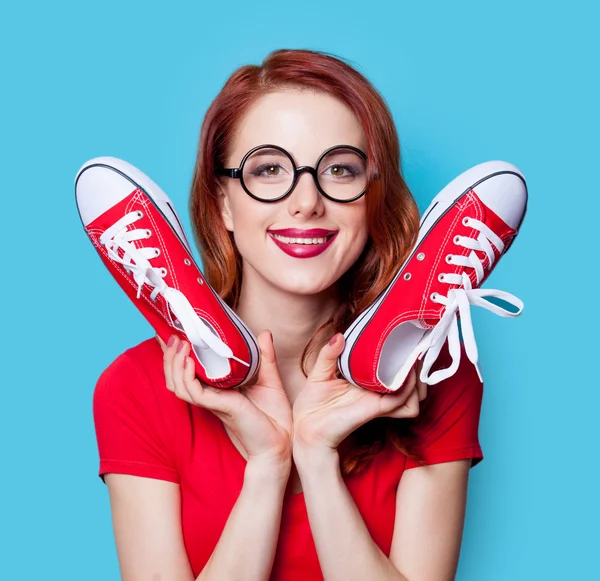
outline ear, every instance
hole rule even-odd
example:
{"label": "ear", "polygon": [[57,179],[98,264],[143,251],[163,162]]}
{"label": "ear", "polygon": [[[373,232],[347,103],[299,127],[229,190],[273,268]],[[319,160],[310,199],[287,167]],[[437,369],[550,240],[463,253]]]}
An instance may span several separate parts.
{"label": "ear", "polygon": [[233,232],[233,224],[232,213],[231,213],[229,196],[224,187],[222,183],[218,180],[216,180],[216,186],[218,197],[218,201],[219,207],[223,221],[225,226],[228,231]]}

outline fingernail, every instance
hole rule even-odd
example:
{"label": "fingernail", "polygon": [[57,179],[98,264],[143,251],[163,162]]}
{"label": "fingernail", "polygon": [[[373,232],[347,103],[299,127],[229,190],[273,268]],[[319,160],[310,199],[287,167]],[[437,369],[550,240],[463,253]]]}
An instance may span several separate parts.
{"label": "fingernail", "polygon": [[172,346],[175,340],[175,335],[171,335],[168,341],[167,346],[170,347]]}
{"label": "fingernail", "polygon": [[330,346],[334,345],[337,339],[338,334],[337,333],[330,339],[329,344]]}
{"label": "fingernail", "polygon": [[183,340],[178,344],[177,348],[176,353],[179,353],[182,349],[184,345],[185,342]]}

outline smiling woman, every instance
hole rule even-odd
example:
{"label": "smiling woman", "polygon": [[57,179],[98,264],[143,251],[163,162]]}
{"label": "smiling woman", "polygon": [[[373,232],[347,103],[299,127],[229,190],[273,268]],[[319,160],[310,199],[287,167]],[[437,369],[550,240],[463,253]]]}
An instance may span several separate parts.
{"label": "smiling woman", "polygon": [[[234,72],[208,110],[203,123],[191,194],[192,220],[202,256],[206,280],[257,337],[262,359],[254,382],[239,389],[220,390],[201,384],[195,377],[189,344],[174,337],[166,345],[150,339],[122,354],[100,377],[93,400],[100,457],[100,473],[109,487],[116,542],[124,580],[150,579],[338,580],[441,580],[454,578],[460,549],[469,466],[483,458],[477,437],[482,386],[466,357],[457,373],[429,393],[413,371],[399,393],[383,395],[351,385],[337,372],[337,359],[345,344],[340,333],[381,294],[410,250],[418,230],[418,209],[401,175],[398,140],[390,112],[381,97],[364,76],[338,58],[314,51],[282,50],[270,54],[261,66],[248,65]],[[436,364],[447,364],[443,353]]]}
{"label": "smiling woman", "polygon": [[[259,97],[249,105],[235,132],[234,143],[222,161],[225,167],[241,167],[245,156],[258,144],[275,143],[291,153],[288,164],[276,165],[275,158],[265,160],[285,176],[274,181],[269,177],[255,177],[251,181],[253,195],[263,197],[276,187],[278,203],[260,203],[248,195],[240,181],[222,177],[218,186],[219,197],[213,200],[219,203],[219,220],[233,236],[231,248],[237,248],[247,266],[242,269],[245,293],[255,294],[255,285],[268,281],[271,287],[282,287],[295,294],[312,295],[322,292],[333,294],[335,284],[363,252],[367,240],[366,195],[349,204],[324,198],[317,185],[326,182],[329,189],[337,191],[340,187],[332,188],[325,173],[329,168],[318,162],[326,150],[341,145],[350,145],[360,150],[368,147],[361,125],[353,113],[336,98],[325,92],[283,87]],[[280,249],[284,249],[296,256],[295,245],[275,244],[270,233],[291,228],[301,231],[317,227],[335,233],[335,237],[318,250],[328,250],[311,256],[316,259],[307,261],[290,260]],[[320,174],[299,173],[295,167],[318,166]],[[243,164],[253,170],[253,153]],[[300,253],[313,249],[300,248]]]}

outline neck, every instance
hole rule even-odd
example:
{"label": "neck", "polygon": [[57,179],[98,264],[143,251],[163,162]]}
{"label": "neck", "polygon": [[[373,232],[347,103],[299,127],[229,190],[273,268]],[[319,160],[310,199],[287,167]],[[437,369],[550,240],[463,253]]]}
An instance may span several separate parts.
{"label": "neck", "polygon": [[[334,289],[328,289],[316,294],[304,295],[287,292],[283,289],[275,287],[263,280],[251,275],[244,277],[236,312],[255,335],[266,329],[272,333],[278,365],[283,379],[286,374],[300,372],[300,357],[306,345],[319,327],[328,320],[338,303]],[[332,333],[332,329],[326,332]]]}

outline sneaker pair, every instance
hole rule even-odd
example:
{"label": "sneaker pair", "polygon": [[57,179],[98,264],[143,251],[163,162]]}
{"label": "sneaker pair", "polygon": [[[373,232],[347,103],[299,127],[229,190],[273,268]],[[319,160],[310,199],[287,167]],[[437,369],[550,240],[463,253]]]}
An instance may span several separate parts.
{"label": "sneaker pair", "polygon": [[[420,379],[432,385],[452,375],[458,367],[461,352],[457,319],[460,314],[467,357],[476,364],[477,351],[470,318],[470,304],[481,306],[503,316],[517,316],[524,305],[515,297],[502,291],[478,289],[515,238],[525,213],[527,194],[524,178],[517,168],[504,162],[489,162],[477,166],[459,176],[438,194],[422,218],[418,240],[410,255],[381,296],[358,317],[345,334],[346,345],[339,359],[339,370],[348,381],[363,388],[384,393],[398,391],[419,357],[424,358]],[[259,350],[255,337],[243,322],[207,283],[196,263],[173,204],[159,186],[134,166],[116,158],[104,157],[86,161],[77,174],[75,184],[77,205],[85,230],[110,272],[164,341],[174,334],[190,342],[197,375],[206,384],[223,388],[242,386],[252,378],[258,366]],[[430,373],[432,366],[447,339],[452,360],[451,367]],[[499,298],[516,306],[517,311],[509,311],[483,298],[487,296]]]}

